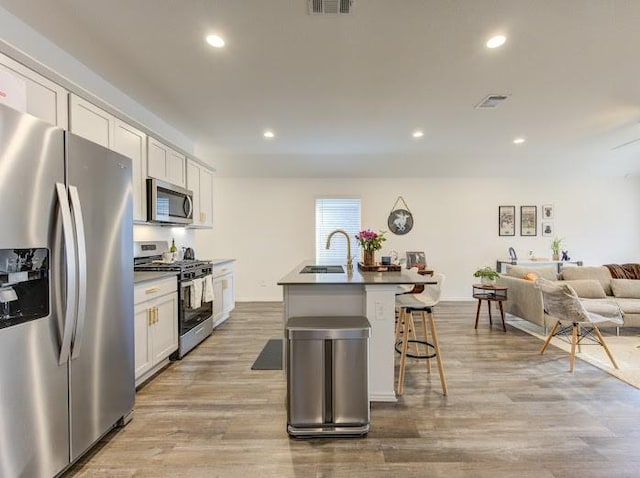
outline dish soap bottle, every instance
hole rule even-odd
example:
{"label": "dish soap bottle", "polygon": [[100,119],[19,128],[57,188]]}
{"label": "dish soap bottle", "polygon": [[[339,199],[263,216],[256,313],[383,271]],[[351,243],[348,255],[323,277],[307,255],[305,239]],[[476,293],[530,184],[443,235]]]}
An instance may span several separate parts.
{"label": "dish soap bottle", "polygon": [[177,248],[175,244],[175,241],[172,237],[172,243],[169,249],[169,251],[172,255],[172,261],[175,261],[176,259]]}

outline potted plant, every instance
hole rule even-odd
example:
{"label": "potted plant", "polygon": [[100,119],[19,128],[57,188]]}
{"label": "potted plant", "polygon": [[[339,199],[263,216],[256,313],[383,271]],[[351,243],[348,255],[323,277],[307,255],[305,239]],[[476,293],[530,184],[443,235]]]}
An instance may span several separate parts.
{"label": "potted plant", "polygon": [[380,250],[382,248],[382,244],[386,239],[384,235],[386,231],[381,231],[377,233],[369,229],[364,229],[354,236],[363,249],[364,257],[363,263],[366,265],[375,265],[375,261],[374,254],[376,250]]}
{"label": "potted plant", "polygon": [[560,257],[559,253],[562,246],[562,244],[564,240],[563,238],[554,237],[551,243],[552,257],[553,261],[558,261]]}
{"label": "potted plant", "polygon": [[473,276],[481,279],[481,284],[491,284],[495,283],[495,280],[501,275],[490,267],[486,266],[475,271]]}

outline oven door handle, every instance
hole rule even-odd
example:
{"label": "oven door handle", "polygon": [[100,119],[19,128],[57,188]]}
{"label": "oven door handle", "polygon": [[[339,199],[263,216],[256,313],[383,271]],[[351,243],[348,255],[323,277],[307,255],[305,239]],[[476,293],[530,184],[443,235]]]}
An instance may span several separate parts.
{"label": "oven door handle", "polygon": [[181,284],[181,288],[185,288],[190,287],[193,283],[193,281],[190,281],[186,282],[182,282]]}

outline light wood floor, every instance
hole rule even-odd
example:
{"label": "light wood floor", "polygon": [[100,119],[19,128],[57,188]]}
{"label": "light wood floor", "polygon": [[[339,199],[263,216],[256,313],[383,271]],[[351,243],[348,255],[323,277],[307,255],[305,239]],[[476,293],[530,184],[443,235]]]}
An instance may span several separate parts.
{"label": "light wood floor", "polygon": [[568,373],[568,354],[552,347],[541,357],[539,340],[509,326],[505,335],[495,321],[491,330],[484,315],[478,330],[474,331],[475,303],[443,303],[435,311],[449,388],[449,397],[442,397],[436,366],[429,378],[423,362],[408,361],[404,396],[395,404],[372,403],[371,432],[363,439],[316,439],[305,441],[290,440],[286,435],[285,378],[281,371],[251,371],[250,366],[268,338],[278,337],[281,330],[281,303],[239,303],[230,320],[183,360],[171,365],[138,392],[134,420],[125,428],[112,432],[93,452],[70,470],[65,477],[334,477],[487,477],[496,478],[507,477],[640,477],[640,391],[579,360],[572,375]]}

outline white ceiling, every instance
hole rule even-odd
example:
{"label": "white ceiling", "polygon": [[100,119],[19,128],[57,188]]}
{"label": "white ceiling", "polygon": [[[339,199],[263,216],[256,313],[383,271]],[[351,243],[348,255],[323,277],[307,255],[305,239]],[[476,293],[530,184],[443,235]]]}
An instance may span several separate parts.
{"label": "white ceiling", "polygon": [[[357,0],[352,16],[310,16],[306,0],[0,0],[0,4],[196,142],[196,155],[214,164],[221,176],[367,177],[446,176],[640,176],[640,141],[615,149],[620,145],[640,138],[640,0]],[[511,97],[494,111],[473,108],[487,94],[507,94]],[[509,38],[502,48],[490,51],[483,44],[494,33],[503,33]],[[208,33],[220,33],[228,44],[223,50],[212,49],[203,40]],[[261,133],[268,127],[276,131],[275,140],[265,140]],[[416,128],[424,129],[424,137],[416,141],[410,134]],[[511,143],[519,135],[528,139],[521,147]]]}

